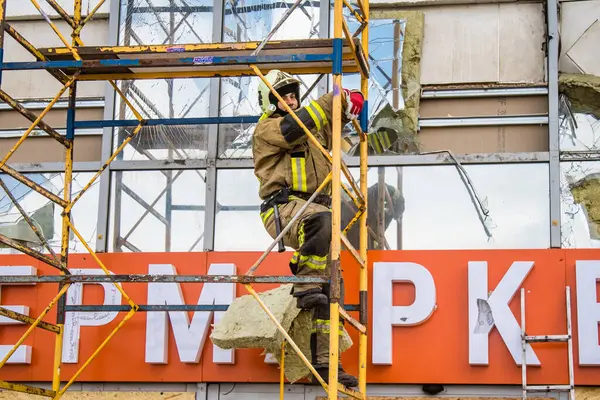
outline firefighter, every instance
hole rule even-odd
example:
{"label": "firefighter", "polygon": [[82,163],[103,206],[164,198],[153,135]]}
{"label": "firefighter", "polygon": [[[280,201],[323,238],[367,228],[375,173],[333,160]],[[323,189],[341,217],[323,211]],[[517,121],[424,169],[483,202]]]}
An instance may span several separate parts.
{"label": "firefighter", "polygon": [[[263,113],[254,131],[252,145],[255,174],[259,181],[259,195],[263,201],[261,205],[261,216],[264,226],[271,237],[276,238],[281,229],[287,226],[298,211],[322,183],[331,170],[331,164],[325,156],[308,138],[305,132],[270,91],[262,80],[258,89],[258,100]],[[283,237],[283,244],[295,250],[288,265],[295,276],[329,277],[330,271],[331,213],[331,185],[329,184],[303,212]],[[304,106],[300,106],[300,81],[289,74],[278,70],[272,70],[265,76],[267,80],[326,150],[332,150],[332,132],[333,92],[328,93]],[[313,310],[313,326],[311,338],[312,365],[327,383],[329,363],[329,286],[316,283],[298,283],[293,286],[292,293],[297,299],[297,306],[302,309]],[[342,126],[356,118],[362,109],[364,98],[359,91],[342,89]],[[345,372],[339,362],[339,382],[348,387],[356,387],[358,383],[355,377]]]}

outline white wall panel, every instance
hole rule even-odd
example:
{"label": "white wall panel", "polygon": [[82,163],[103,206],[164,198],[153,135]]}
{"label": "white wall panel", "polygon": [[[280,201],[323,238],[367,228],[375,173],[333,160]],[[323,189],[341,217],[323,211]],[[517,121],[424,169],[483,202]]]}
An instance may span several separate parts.
{"label": "white wall panel", "polygon": [[[30,17],[41,18],[41,15],[31,2],[30,0],[7,0],[7,18],[22,18],[29,19]],[[73,15],[74,9],[74,0],[57,0],[57,2],[69,15]],[[82,0],[82,13],[84,16],[98,4],[99,0]],[[38,0],[38,3],[44,12],[51,17],[58,15],[54,9],[44,0]],[[110,0],[107,0],[96,13],[109,13]]]}
{"label": "white wall panel", "polygon": [[488,4],[432,7],[422,9],[425,14],[425,33],[422,63],[421,84],[427,84],[494,82],[539,82],[544,80],[544,65],[542,47],[544,27],[544,20],[541,4]]}
{"label": "white wall panel", "polygon": [[[54,97],[61,87],[60,83],[44,70],[28,70],[26,71],[3,71],[2,89],[15,98],[49,98]],[[12,21],[11,25],[23,36],[38,48],[59,46],[64,47],[58,36],[43,19],[36,21]],[[100,45],[108,43],[108,19],[91,20],[82,30],[81,35],[83,42],[87,45]],[[34,57],[10,36],[5,34],[5,62],[28,61],[35,61]],[[104,96],[105,86],[103,82],[79,82],[78,87],[78,97],[91,96]],[[71,31],[67,24],[61,21],[56,21],[59,31],[69,40]]]}
{"label": "white wall panel", "polygon": [[559,62],[559,68],[560,72],[571,73],[580,73],[584,72],[593,74],[597,72],[598,65],[600,65],[600,53],[598,50],[598,41],[600,34],[598,27],[600,22],[595,22],[600,19],[600,0],[592,0],[588,1],[566,2],[561,3],[561,19],[560,23],[561,45],[561,52]]}

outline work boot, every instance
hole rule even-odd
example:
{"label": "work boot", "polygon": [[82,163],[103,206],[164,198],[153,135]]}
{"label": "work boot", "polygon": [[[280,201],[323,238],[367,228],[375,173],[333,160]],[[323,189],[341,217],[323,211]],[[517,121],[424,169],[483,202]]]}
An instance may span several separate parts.
{"label": "work boot", "polygon": [[328,299],[326,295],[322,293],[313,292],[309,293],[299,296],[298,295],[297,304],[298,308],[306,310],[314,308],[318,306],[324,306],[328,304]]}
{"label": "work boot", "polygon": [[[345,372],[340,365],[338,368],[338,382],[344,386],[348,388],[358,387],[358,379],[355,377]],[[314,366],[315,370],[328,385],[329,373],[329,366]],[[312,376],[312,383],[319,383],[315,376]]]}

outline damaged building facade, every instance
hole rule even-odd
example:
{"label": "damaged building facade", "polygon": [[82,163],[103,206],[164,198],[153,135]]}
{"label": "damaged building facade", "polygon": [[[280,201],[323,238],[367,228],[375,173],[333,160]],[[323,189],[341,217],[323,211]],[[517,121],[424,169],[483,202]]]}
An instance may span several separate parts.
{"label": "damaged building facade", "polygon": [[[369,62],[371,73],[369,88],[370,156],[368,167],[370,250],[519,250],[600,248],[600,7],[600,0],[503,1],[499,0],[374,0],[370,1]],[[98,253],[154,253],[261,252],[272,243],[259,218],[258,180],[254,177],[251,144],[254,123],[238,119],[227,123],[146,125],[72,209],[72,219],[91,248]],[[265,0],[106,0],[81,33],[86,46],[112,46],[170,45],[175,50],[181,44],[262,41],[294,2]],[[126,80],[118,82],[125,97],[149,119],[179,119],[217,117],[255,117],[259,115],[257,76]],[[72,196],[76,196],[117,147],[133,132],[135,126],[97,128],[84,121],[136,119],[134,115],[106,81],[79,82]],[[112,392],[116,398],[169,398],[232,399],[279,398],[278,384],[231,378],[231,382],[172,382],[158,377],[154,383],[99,381],[74,385],[69,398],[93,398],[95,391]],[[12,167],[60,197],[64,189],[64,149],[38,128],[11,159]],[[330,38],[333,32],[332,7],[327,1],[303,0],[271,40]],[[45,71],[2,71],[1,88],[36,114],[43,110],[61,86]],[[6,175],[1,177],[56,252],[61,250],[61,210],[41,195]],[[39,49],[63,45],[29,0],[6,0],[6,22]],[[4,191],[0,196],[0,233],[41,250],[43,246]],[[32,123],[0,101],[0,153],[7,153]],[[442,397],[520,397],[520,385],[474,385],[463,383],[445,386]],[[301,75],[303,101],[314,99],[332,89],[331,75]],[[422,385],[434,382],[374,385],[373,396],[422,396]],[[344,158],[358,180],[358,135],[347,125],[343,133]],[[4,36],[4,62],[35,61],[7,30]],[[68,97],[66,93],[43,119],[63,135],[66,128]],[[287,387],[286,399],[314,399],[323,394],[301,382]],[[39,2],[50,19],[65,33],[70,30],[50,4]],[[274,330],[257,346],[279,356]],[[359,73],[343,76],[343,87],[360,88]],[[83,244],[72,234],[68,249],[73,254],[87,252]],[[598,388],[581,388],[576,395],[594,399],[600,396]],[[83,17],[97,5],[95,0],[83,0]],[[56,3],[72,13],[73,0],[61,0]],[[348,14],[350,29],[354,32],[360,24]],[[299,311],[288,322],[293,331],[295,318],[305,318]],[[9,247],[0,247],[0,254],[18,253]],[[0,399],[22,398],[0,391]],[[399,200],[390,204],[385,198],[390,192]],[[565,400],[564,394],[542,394]],[[353,344],[348,337],[344,350]]]}

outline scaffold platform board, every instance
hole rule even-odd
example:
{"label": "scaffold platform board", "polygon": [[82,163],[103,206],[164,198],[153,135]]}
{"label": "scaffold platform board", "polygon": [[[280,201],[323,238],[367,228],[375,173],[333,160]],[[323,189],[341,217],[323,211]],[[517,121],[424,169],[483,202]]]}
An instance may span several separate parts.
{"label": "scaffold platform board", "polygon": [[[59,70],[68,75],[80,71],[79,80],[132,79],[148,79],[255,75],[250,66],[251,64],[265,71],[274,68],[281,69],[293,74],[326,74],[331,73],[336,48],[334,39],[268,41],[256,56],[251,54],[259,47],[260,42],[197,44],[120,46],[89,46],[77,47],[76,52],[82,60],[74,60],[72,52],[66,47],[38,49],[48,60],[28,63],[19,63],[19,69],[38,69],[45,68]],[[352,43],[345,39],[339,39],[342,56],[342,68],[344,73],[358,73],[361,67],[356,61],[360,60],[362,65],[367,65],[359,38],[353,38]]]}

